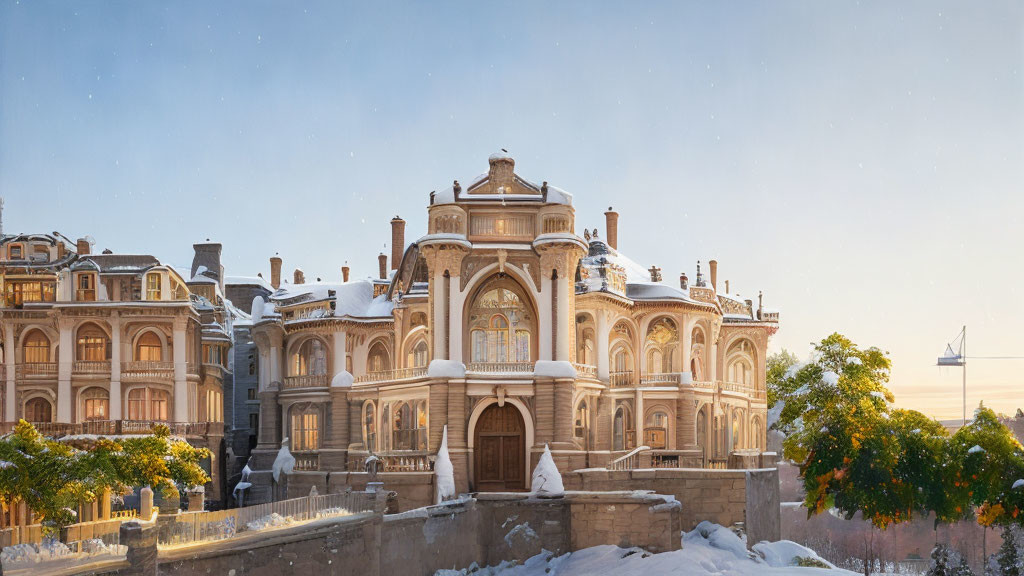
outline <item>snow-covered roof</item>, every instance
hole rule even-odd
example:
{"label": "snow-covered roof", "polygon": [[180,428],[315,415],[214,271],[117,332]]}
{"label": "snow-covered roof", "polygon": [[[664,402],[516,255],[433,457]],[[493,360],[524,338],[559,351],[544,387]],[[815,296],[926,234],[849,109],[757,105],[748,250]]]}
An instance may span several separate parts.
{"label": "snow-covered roof", "polygon": [[253,285],[262,287],[270,291],[273,291],[271,284],[261,276],[227,276],[225,280],[225,285]]}
{"label": "snow-covered roof", "polygon": [[[298,304],[323,301],[334,303],[334,317],[373,318],[391,317],[393,304],[382,294],[374,298],[374,282],[370,280],[358,280],[346,283],[337,283],[317,282],[300,284],[284,285],[270,296],[270,300],[277,308]],[[268,314],[265,306],[261,316],[265,318]],[[256,313],[255,308],[253,314],[255,322]]]}

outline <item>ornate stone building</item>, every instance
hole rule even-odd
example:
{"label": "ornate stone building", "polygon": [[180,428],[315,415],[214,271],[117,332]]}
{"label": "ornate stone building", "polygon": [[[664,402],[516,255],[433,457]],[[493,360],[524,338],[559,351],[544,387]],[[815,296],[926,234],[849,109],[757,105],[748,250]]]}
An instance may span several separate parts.
{"label": "ornate stone building", "polygon": [[430,195],[427,236],[405,245],[403,220],[392,219],[391,271],[380,254],[380,278],[342,283],[305,283],[298,270],[291,284],[281,283],[281,258],[271,258],[272,295],[253,303],[253,337],[259,350],[260,432],[252,466],[257,484],[272,485],[268,470],[285,438],[297,463],[287,482],[321,487],[366,482],[362,463],[371,452],[385,460],[385,485],[395,486],[413,505],[430,499],[431,468],[446,425],[458,491],[528,490],[531,469],[547,443],[562,471],[593,467],[624,467],[641,458],[655,467],[740,467],[766,446],[765,360],[767,340],[777,329],[778,315],[754,301],[733,296],[718,283],[716,261],[709,262],[709,280],[699,270],[691,283],[684,273],[676,286],[662,281],[659,268],[641,268],[616,250],[618,214],[608,209],[605,239],[595,230],[577,234],[571,195],[545,182],[538,185],[514,173],[514,160],[504,152],[490,156],[488,172],[465,184],[458,183]]}
{"label": "ornate stone building", "polygon": [[[214,455],[208,466],[214,480],[207,488],[208,499],[219,500],[223,492],[222,464],[224,427],[223,389],[231,343],[230,318],[226,316],[222,294],[219,244],[196,244],[196,258],[190,279],[149,255],[92,254],[90,240],[71,241],[56,233],[0,237],[0,290],[4,296],[0,310],[0,331],[3,428],[8,431],[20,418],[34,423],[43,433],[57,437],[82,434],[111,435],[149,433],[156,422],[167,423],[173,433],[197,445],[210,448]],[[215,270],[198,263],[213,258],[218,263]]]}

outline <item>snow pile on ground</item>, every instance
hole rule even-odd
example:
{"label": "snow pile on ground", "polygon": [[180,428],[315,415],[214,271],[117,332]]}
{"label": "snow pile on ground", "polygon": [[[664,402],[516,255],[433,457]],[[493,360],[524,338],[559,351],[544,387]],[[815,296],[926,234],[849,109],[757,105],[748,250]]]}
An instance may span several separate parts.
{"label": "snow pile on ground", "polygon": [[819,566],[831,566],[811,550],[789,541],[757,543],[754,552],[747,551],[742,539],[727,529],[704,521],[694,530],[684,535],[681,550],[656,554],[651,554],[639,548],[626,549],[610,545],[597,546],[558,556],[546,551],[531,558],[522,564],[504,562],[498,566],[482,568],[474,565],[464,570],[439,570],[434,576],[600,576],[659,576],[668,574],[691,576],[769,576],[773,575],[820,576],[855,576],[852,572],[834,568],[814,567],[800,567],[800,562],[805,564],[820,562]]}
{"label": "snow pile on ground", "polygon": [[285,517],[275,512],[247,523],[246,528],[250,531],[258,531],[270,527],[277,527],[291,524],[294,520],[290,517]]}
{"label": "snow pile on ground", "polygon": [[434,468],[436,479],[436,494],[435,503],[440,503],[455,497],[456,488],[455,486],[453,465],[450,459],[447,444],[447,426],[443,426],[443,433],[441,445],[438,452]]}
{"label": "snow pile on ground", "polygon": [[531,492],[538,496],[547,497],[558,497],[564,495],[564,488],[561,475],[558,470],[551,455],[549,447],[545,444],[545,449],[533,473]]}

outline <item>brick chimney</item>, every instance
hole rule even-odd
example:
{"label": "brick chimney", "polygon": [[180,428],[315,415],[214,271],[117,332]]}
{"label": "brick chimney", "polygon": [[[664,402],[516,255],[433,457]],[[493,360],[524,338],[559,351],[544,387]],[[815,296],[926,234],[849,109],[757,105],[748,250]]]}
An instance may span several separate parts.
{"label": "brick chimney", "polygon": [[304,278],[304,273],[300,268],[296,268],[293,273],[293,284],[297,285],[304,284],[305,279]]}
{"label": "brick chimney", "polygon": [[404,239],[406,222],[396,215],[391,221],[391,244],[392,248],[391,261],[391,269],[396,270],[399,266],[405,247],[405,241]]}
{"label": "brick chimney", "polygon": [[85,238],[81,238],[76,241],[76,250],[79,256],[85,256],[90,254],[91,249],[89,241]]}
{"label": "brick chimney", "polygon": [[270,258],[271,276],[271,286],[276,290],[280,287],[281,279],[282,259],[276,255]]}
{"label": "brick chimney", "polygon": [[501,151],[491,155],[489,158],[489,183],[492,188],[492,193],[512,193],[512,185],[514,178],[514,171],[515,161],[504,148]]}
{"label": "brick chimney", "polygon": [[610,207],[605,213],[606,219],[606,243],[612,248],[617,250],[617,225],[619,214]]}
{"label": "brick chimney", "polygon": [[379,269],[379,275],[380,279],[387,279],[387,255],[382,252],[378,255]]}
{"label": "brick chimney", "polygon": [[347,265],[341,267],[342,274],[343,278],[343,282],[347,283],[349,280],[350,271],[350,267]]}
{"label": "brick chimney", "polygon": [[709,260],[708,264],[710,272],[710,279],[712,287],[717,294],[717,260]]}
{"label": "brick chimney", "polygon": [[208,238],[206,242],[193,244],[194,254],[190,272],[191,277],[195,277],[200,266],[205,267],[208,272],[204,275],[215,278],[223,291],[224,270],[221,261],[222,246],[220,243],[210,242]]}

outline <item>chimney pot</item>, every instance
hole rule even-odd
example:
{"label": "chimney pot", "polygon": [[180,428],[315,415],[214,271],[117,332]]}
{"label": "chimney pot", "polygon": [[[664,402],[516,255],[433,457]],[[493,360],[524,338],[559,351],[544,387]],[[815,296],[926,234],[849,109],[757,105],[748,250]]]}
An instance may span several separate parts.
{"label": "chimney pot", "polygon": [[717,260],[709,260],[708,264],[710,272],[710,279],[712,286],[717,294]]}
{"label": "chimney pot", "polygon": [[379,273],[380,279],[387,279],[387,255],[382,252],[378,255],[379,269]]}
{"label": "chimney pot", "polygon": [[79,238],[76,243],[76,250],[79,256],[89,255],[91,250],[90,244],[88,240],[84,238]]}
{"label": "chimney pot", "polygon": [[608,210],[605,214],[606,218],[606,241],[609,246],[617,251],[617,225],[619,214],[613,210],[611,206],[609,206]]}
{"label": "chimney pot", "polygon": [[346,265],[341,268],[343,278],[343,282],[347,283],[349,281],[350,267]]}
{"label": "chimney pot", "polygon": [[397,270],[405,248],[405,221],[396,215],[391,221],[392,233],[391,244],[392,248],[391,261],[391,270]]}
{"label": "chimney pot", "polygon": [[731,294],[730,288],[730,284],[729,280],[725,280],[725,293],[727,294]]}
{"label": "chimney pot", "polygon": [[281,281],[282,259],[276,255],[270,258],[271,276],[271,286],[276,290],[280,287]]}
{"label": "chimney pot", "polygon": [[688,289],[688,278],[686,274],[681,272],[680,277],[680,285],[681,289],[686,290]]}

